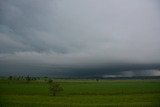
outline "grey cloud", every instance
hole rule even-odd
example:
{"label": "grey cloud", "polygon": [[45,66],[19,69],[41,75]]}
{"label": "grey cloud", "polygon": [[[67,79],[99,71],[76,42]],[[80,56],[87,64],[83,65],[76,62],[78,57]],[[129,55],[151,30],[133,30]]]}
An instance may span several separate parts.
{"label": "grey cloud", "polygon": [[129,0],[98,0],[71,0],[67,1],[63,0],[46,0],[48,1],[40,0],[1,0],[0,3],[0,60],[1,64],[6,63],[23,63],[59,65],[74,66],[103,65],[108,65],[120,63],[127,64],[127,63],[140,64],[149,64],[160,63],[160,57],[159,59],[160,51],[159,43],[160,41],[160,14],[159,1],[155,0],[149,1],[151,0]]}
{"label": "grey cloud", "polygon": [[136,77],[141,76],[160,76],[160,70],[156,69],[148,69],[150,70],[145,70],[131,71],[123,71],[118,74],[111,74],[113,75],[109,74],[106,74],[101,77],[105,78],[109,78],[122,77],[133,77],[138,76]]}
{"label": "grey cloud", "polygon": [[123,71],[121,74],[121,76],[125,76],[129,77],[136,76],[160,76],[160,70],[158,69],[151,69],[147,70],[143,70],[131,71]]}

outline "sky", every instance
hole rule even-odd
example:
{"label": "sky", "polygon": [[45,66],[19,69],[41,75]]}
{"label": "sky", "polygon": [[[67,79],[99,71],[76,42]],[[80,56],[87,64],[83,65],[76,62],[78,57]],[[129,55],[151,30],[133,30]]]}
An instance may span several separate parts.
{"label": "sky", "polygon": [[160,45],[159,47],[160,39],[160,4],[159,0],[0,0],[0,75],[62,75],[67,76],[71,75],[82,76],[101,76],[105,77],[110,76],[135,76],[139,75],[150,76],[160,76]]}

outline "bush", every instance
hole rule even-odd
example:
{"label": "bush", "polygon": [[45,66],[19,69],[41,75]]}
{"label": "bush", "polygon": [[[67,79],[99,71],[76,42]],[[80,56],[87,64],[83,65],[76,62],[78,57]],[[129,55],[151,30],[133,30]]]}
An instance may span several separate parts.
{"label": "bush", "polygon": [[51,80],[50,78],[48,81],[49,84],[53,82],[52,78]]}
{"label": "bush", "polygon": [[58,93],[62,91],[63,91],[63,89],[60,85],[60,84],[56,82],[52,82],[54,83],[50,84],[49,90],[52,94],[54,96],[58,95],[56,94]]}

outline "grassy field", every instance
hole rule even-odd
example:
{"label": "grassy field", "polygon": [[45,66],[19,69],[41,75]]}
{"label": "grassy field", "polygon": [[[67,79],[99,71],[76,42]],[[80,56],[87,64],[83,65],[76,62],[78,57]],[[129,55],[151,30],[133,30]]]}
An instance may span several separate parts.
{"label": "grassy field", "polygon": [[97,82],[94,80],[55,80],[60,83],[64,90],[56,96],[52,96],[48,89],[49,85],[47,82],[41,81],[36,81],[28,83],[26,83],[22,81],[16,81],[0,80],[0,107],[160,107],[160,80],[99,80],[101,81]]}

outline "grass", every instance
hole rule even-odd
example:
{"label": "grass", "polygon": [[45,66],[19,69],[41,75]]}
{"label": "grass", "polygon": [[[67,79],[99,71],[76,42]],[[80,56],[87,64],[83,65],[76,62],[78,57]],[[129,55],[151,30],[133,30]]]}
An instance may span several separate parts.
{"label": "grass", "polygon": [[158,80],[115,80],[109,81],[111,80],[105,80],[97,82],[94,80],[56,80],[59,81],[64,90],[65,91],[61,92],[58,96],[51,96],[51,95],[48,90],[49,85],[45,82],[36,82],[26,83],[22,81],[12,81],[10,82],[6,80],[1,80],[0,83],[0,107],[160,107],[160,102],[159,104],[160,96],[160,81]]}

